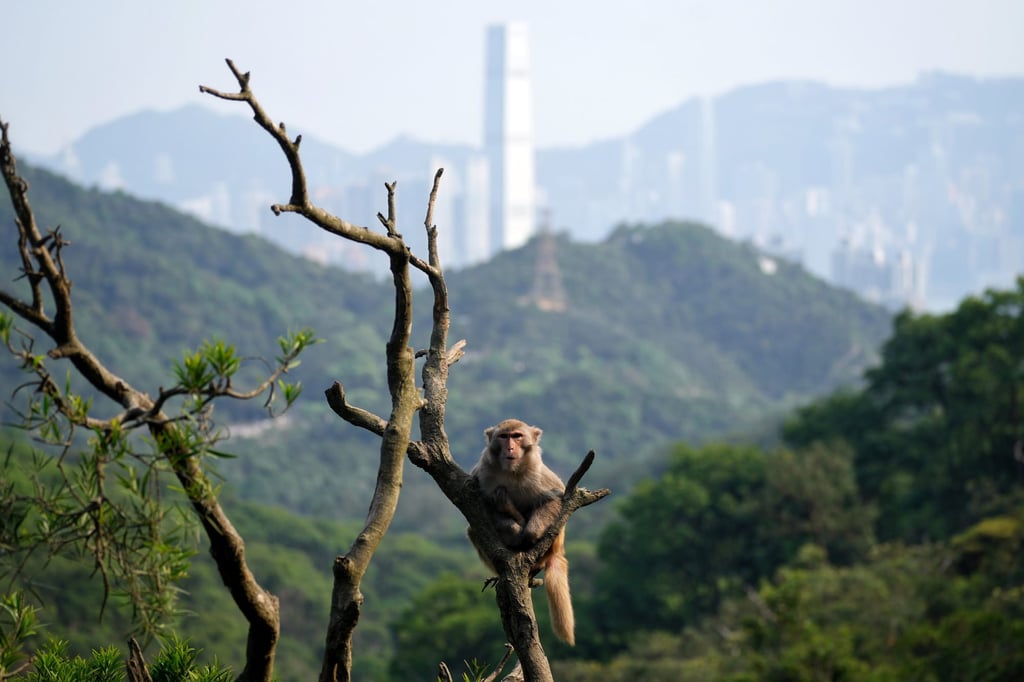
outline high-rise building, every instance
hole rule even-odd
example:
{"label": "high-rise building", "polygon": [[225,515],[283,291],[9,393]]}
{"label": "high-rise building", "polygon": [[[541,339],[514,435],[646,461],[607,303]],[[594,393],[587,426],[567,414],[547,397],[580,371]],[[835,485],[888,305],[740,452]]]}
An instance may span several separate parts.
{"label": "high-rise building", "polygon": [[486,46],[486,66],[484,146],[490,165],[491,238],[490,253],[523,245],[535,231],[535,167],[533,130],[532,89],[529,71],[529,54],[528,31],[525,23],[513,22],[488,27]]}
{"label": "high-rise building", "polygon": [[464,170],[463,190],[461,196],[461,227],[458,238],[459,265],[470,265],[485,261],[491,256],[490,239],[490,167],[485,155],[475,155],[467,159]]}

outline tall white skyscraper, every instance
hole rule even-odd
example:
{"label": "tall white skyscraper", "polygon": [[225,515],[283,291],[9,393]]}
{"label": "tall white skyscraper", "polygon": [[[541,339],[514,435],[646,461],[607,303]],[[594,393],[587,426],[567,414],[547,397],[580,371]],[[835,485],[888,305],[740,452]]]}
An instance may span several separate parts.
{"label": "tall white skyscraper", "polygon": [[485,151],[489,161],[491,190],[490,251],[494,252],[523,245],[535,232],[535,187],[532,92],[529,70],[528,26],[520,21],[488,27],[486,53]]}

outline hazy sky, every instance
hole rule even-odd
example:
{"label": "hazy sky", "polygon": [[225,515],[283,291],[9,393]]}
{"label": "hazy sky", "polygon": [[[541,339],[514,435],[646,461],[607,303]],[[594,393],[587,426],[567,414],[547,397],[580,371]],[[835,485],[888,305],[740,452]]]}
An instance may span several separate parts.
{"label": "hazy sky", "polygon": [[220,112],[242,114],[240,105],[215,101],[198,93],[198,84],[233,90],[236,86],[222,59],[228,57],[253,74],[252,86],[273,118],[287,122],[290,132],[313,134],[352,151],[363,152],[405,132],[425,141],[480,143],[485,26],[499,21],[524,20],[530,27],[537,145],[576,145],[627,133],[693,95],[722,93],[741,85],[785,78],[807,78],[845,86],[879,86],[911,82],[922,71],[941,70],[984,76],[1024,75],[1024,0],[637,0],[521,0],[515,2],[396,0],[274,0],[89,0],[0,0],[0,20],[4,28],[0,49],[0,118],[9,122],[15,146],[34,153],[51,153],[94,126],[143,109],[169,110],[188,102],[202,102]]}

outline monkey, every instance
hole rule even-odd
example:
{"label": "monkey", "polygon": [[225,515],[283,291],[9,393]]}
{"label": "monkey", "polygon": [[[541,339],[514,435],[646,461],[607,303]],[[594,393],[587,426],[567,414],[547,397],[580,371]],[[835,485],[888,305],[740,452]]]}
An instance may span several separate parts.
{"label": "monkey", "polygon": [[[486,446],[471,473],[478,483],[492,513],[496,529],[503,544],[514,551],[531,548],[556,519],[561,509],[560,501],[565,489],[563,481],[543,463],[540,443],[542,430],[515,419],[507,419],[485,430]],[[568,562],[565,555],[565,531],[563,527],[550,548],[531,571],[531,579],[542,569],[553,629],[559,639],[574,646],[574,617],[568,581]],[[482,560],[491,570],[495,570],[484,554],[470,528],[469,536]]]}

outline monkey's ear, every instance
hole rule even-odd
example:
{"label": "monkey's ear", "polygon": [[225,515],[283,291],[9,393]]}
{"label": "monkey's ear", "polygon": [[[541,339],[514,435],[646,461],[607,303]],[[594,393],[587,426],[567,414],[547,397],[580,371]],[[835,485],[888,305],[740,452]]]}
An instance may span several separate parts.
{"label": "monkey's ear", "polygon": [[543,432],[542,429],[536,427],[532,427],[532,432],[534,443],[539,443]]}
{"label": "monkey's ear", "polygon": [[487,443],[490,443],[492,436],[495,431],[496,427],[490,427],[485,429],[484,433],[485,437]]}

